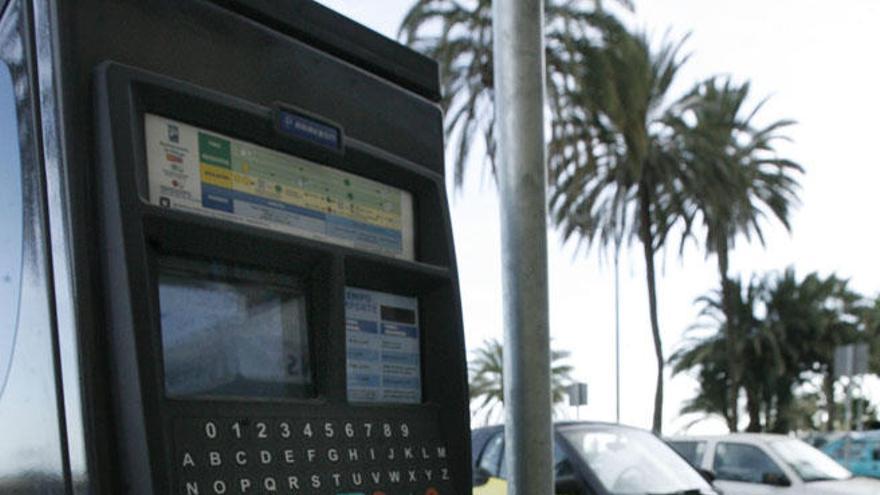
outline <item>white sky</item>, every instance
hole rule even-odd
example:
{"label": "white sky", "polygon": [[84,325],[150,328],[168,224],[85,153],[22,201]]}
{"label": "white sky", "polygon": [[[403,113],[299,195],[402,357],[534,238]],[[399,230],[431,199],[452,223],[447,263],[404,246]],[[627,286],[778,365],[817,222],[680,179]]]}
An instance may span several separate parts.
{"label": "white sky", "polygon": [[[876,207],[880,162],[875,151],[880,83],[877,50],[880,45],[880,1],[864,0],[637,0],[636,23],[660,38],[669,28],[673,35],[693,34],[686,47],[694,56],[679,75],[679,92],[711,74],[730,74],[739,79],[750,79],[755,97],[773,96],[760,115],[769,120],[791,117],[800,123],[788,132],[795,142],[779,148],[806,168],[801,197],[803,204],[794,214],[792,235],[776,224],[766,225],[767,249],[740,243],[732,256],[732,273],[745,276],[794,265],[800,277],[811,271],[851,278],[852,287],[873,297],[880,289],[880,265],[875,261],[880,233],[868,213]],[[614,420],[613,270],[594,253],[575,253],[550,233],[551,331],[555,347],[572,350],[576,378],[590,383],[590,405],[581,409],[581,419]],[[477,160],[464,190],[452,195],[452,218],[457,247],[467,343],[471,350],[486,338],[502,335],[499,212],[493,183],[481,175]],[[622,423],[650,427],[655,371],[641,252],[638,247],[621,258]],[[657,260],[662,270],[658,283],[661,328],[667,357],[681,345],[683,333],[696,318],[695,298],[718,285],[715,261],[690,248],[681,260],[673,248]],[[392,38],[411,0],[319,0],[326,5]],[[693,418],[678,418],[681,403],[692,395],[694,381],[681,375],[667,384],[664,432],[671,434],[681,431]],[[690,432],[716,431],[722,426],[712,420],[699,425]],[[880,401],[880,386],[875,378],[869,382],[870,397]]]}

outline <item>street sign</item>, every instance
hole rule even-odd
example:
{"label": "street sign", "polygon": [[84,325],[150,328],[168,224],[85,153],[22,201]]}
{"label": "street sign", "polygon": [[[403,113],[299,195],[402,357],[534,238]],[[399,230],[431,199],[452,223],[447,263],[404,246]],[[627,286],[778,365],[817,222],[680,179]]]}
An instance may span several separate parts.
{"label": "street sign", "polygon": [[588,387],[586,383],[575,383],[566,388],[569,396],[571,406],[582,406],[588,404]]}
{"label": "street sign", "polygon": [[869,345],[865,343],[838,346],[835,351],[834,370],[835,377],[851,377],[868,373],[869,351]]}

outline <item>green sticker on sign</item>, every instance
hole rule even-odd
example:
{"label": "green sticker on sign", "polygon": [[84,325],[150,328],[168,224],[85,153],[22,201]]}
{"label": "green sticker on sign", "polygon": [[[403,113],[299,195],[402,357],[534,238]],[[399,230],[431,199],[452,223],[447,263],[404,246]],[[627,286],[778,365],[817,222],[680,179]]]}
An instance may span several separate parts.
{"label": "green sticker on sign", "polygon": [[227,169],[231,169],[230,142],[227,140],[200,132],[199,135],[199,149],[201,162],[207,164],[222,167]]}

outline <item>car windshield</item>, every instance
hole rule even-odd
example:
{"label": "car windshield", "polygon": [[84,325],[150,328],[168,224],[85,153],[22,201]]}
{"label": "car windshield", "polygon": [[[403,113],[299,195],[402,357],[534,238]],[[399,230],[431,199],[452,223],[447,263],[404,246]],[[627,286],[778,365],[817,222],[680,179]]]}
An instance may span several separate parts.
{"label": "car windshield", "polygon": [[628,428],[578,426],[561,430],[562,434],[594,473],[607,491],[615,495],[677,494],[712,494],[716,493],[694,468],[666,444],[650,433]]}
{"label": "car windshield", "polygon": [[853,474],[822,452],[799,440],[793,439],[784,439],[770,442],[770,446],[786,464],[792,468],[804,482],[831,480],[842,480],[851,478]]}

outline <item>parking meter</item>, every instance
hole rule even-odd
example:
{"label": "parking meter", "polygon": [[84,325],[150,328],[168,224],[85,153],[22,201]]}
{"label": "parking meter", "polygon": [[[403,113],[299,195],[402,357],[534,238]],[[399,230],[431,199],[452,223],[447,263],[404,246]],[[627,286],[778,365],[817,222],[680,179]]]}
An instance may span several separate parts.
{"label": "parking meter", "polygon": [[[178,494],[462,494],[470,492],[469,422],[465,359],[455,258],[445,192],[442,125],[436,64],[310,1],[86,1],[78,2],[12,2],[6,9],[33,39],[33,102],[44,110],[35,122],[43,142],[43,160],[30,164],[45,170],[44,221],[51,235],[44,246],[54,265],[46,286],[55,300],[49,352],[56,363],[45,371],[55,390],[57,449],[57,468],[20,485],[23,493]],[[7,457],[28,445],[0,445]],[[13,367],[22,351],[13,348]]]}

